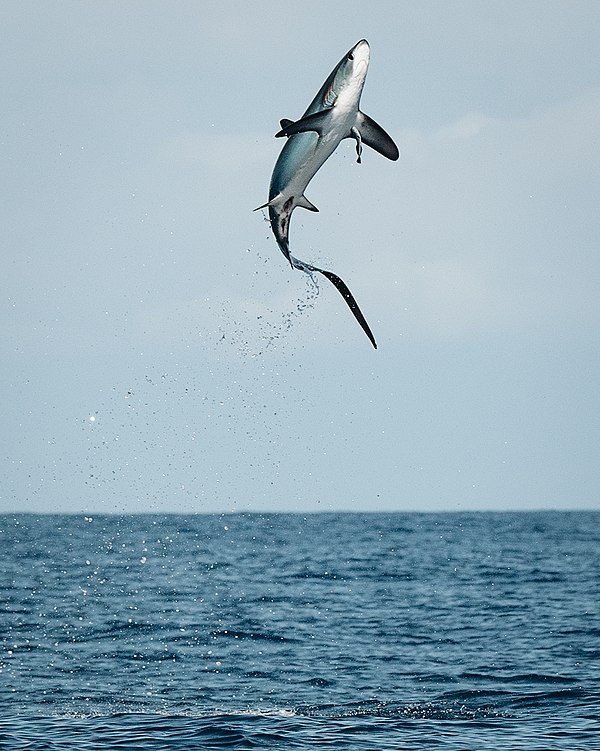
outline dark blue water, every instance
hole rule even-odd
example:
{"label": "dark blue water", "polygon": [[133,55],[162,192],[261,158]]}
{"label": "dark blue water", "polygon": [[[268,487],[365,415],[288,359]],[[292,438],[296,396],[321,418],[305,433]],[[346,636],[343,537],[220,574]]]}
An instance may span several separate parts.
{"label": "dark blue water", "polygon": [[20,515],[0,517],[0,749],[14,749],[384,749],[600,749],[600,513],[372,514],[85,517]]}

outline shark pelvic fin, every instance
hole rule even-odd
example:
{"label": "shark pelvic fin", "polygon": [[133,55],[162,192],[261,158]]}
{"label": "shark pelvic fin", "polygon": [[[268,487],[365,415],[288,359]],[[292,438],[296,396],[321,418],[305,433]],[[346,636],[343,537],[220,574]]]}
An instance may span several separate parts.
{"label": "shark pelvic fin", "polygon": [[360,131],[354,126],[351,130],[351,135],[356,141],[357,163],[361,164],[362,146],[362,137]]}
{"label": "shark pelvic fin", "polygon": [[276,206],[276,205],[280,203],[281,200],[279,195],[276,196],[266,203],[254,209],[253,211],[257,211],[263,209]]}
{"label": "shark pelvic fin", "polygon": [[[300,207],[315,212],[319,212],[319,209],[302,194],[300,197],[293,200],[293,208]],[[268,202],[254,209],[253,211],[257,211],[263,209],[276,206],[281,200],[280,195],[276,196]]]}
{"label": "shark pelvic fin", "polygon": [[313,204],[303,195],[296,200],[296,206],[301,207],[314,212],[319,212],[319,209]]}

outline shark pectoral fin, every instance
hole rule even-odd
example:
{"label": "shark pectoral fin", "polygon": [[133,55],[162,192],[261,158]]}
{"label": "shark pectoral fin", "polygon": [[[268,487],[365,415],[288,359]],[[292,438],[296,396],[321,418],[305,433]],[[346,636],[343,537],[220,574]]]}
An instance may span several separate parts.
{"label": "shark pectoral fin", "polygon": [[[290,136],[299,133],[313,131],[321,134],[329,119],[329,110],[323,110],[304,117],[297,121],[293,122],[285,121],[289,123],[278,132],[274,137],[279,137]],[[281,122],[282,126],[284,121]]]}
{"label": "shark pectoral fin", "polygon": [[362,144],[362,139],[360,131],[354,126],[351,130],[351,135],[356,141],[357,163],[361,164]]}
{"label": "shark pectoral fin", "polygon": [[315,267],[311,267],[311,269],[319,272],[329,279],[343,297],[353,314],[371,342],[374,348],[377,349],[377,344],[369,326],[360,309],[355,299],[347,286],[341,278],[332,272]]}
{"label": "shark pectoral fin", "polygon": [[399,151],[396,145],[390,136],[373,120],[368,116],[359,111],[357,119],[357,127],[362,137],[363,142],[387,158],[396,161],[399,157]]}

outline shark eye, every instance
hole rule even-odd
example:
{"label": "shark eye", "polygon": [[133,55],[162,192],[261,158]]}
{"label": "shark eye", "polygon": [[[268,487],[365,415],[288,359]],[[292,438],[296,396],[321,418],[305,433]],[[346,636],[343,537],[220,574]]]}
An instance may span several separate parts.
{"label": "shark eye", "polygon": [[348,58],[351,61],[353,61],[354,57],[352,53],[349,53]]}

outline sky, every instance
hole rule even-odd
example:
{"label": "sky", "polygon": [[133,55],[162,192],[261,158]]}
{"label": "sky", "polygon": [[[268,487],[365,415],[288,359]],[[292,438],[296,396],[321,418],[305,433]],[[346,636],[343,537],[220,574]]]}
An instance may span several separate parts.
{"label": "sky", "polygon": [[[88,513],[278,511],[426,511],[600,509],[600,63],[600,4],[594,0],[413,1],[275,2],[37,2],[9,0],[0,5],[1,171],[0,274],[0,511]],[[343,142],[305,191],[321,212],[295,211],[289,236],[293,254],[338,273],[353,291],[379,343],[375,352],[334,287],[288,267],[261,212],[252,211],[267,200],[268,184],[282,141],[273,137],[282,118],[298,119],[339,59],[362,37],[371,44],[371,61],[360,107],[390,132],[402,154],[392,163],[366,147],[358,166],[353,140]]]}

